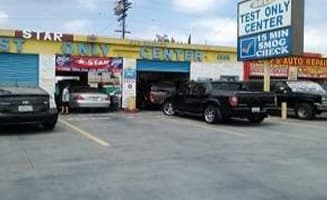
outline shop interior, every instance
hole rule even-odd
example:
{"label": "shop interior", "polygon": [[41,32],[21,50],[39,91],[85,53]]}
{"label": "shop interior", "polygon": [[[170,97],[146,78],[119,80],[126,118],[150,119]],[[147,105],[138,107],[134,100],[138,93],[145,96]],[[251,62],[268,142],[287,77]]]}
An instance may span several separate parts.
{"label": "shop interior", "polygon": [[189,80],[190,75],[189,73],[175,72],[146,72],[142,71],[137,73],[137,108],[144,110],[155,110],[161,108],[162,104],[164,100],[168,94],[173,92],[183,83]]}

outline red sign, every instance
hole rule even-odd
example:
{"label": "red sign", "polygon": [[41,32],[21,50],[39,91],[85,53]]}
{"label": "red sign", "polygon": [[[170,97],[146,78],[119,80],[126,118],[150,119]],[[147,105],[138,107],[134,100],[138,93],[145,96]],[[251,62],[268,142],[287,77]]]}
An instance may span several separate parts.
{"label": "red sign", "polygon": [[[288,78],[288,73],[289,67],[298,67],[298,77],[301,78],[327,79],[327,58],[301,57],[288,57],[286,58],[279,58],[270,60],[271,70],[271,77],[277,77]],[[258,76],[262,77],[264,73],[264,68],[262,62],[248,62],[249,70],[249,76]]]}
{"label": "red sign", "polygon": [[91,70],[104,69],[108,69],[110,63],[110,59],[108,58],[87,57],[72,56],[71,59],[71,66],[77,68],[83,68]]}
{"label": "red sign", "polygon": [[[270,69],[270,75],[273,77],[288,77],[288,67],[282,66],[272,66]],[[264,76],[264,68],[263,64],[253,63],[251,63],[250,66],[250,76]]]}
{"label": "red sign", "polygon": [[326,79],[327,77],[327,67],[311,66],[310,67],[304,66],[300,66],[299,69],[299,77],[305,78],[309,78]]}
{"label": "red sign", "polygon": [[322,67],[327,68],[327,59],[325,58],[320,58],[302,57],[290,57],[288,58],[282,58],[272,59],[271,61],[271,65],[275,65],[294,66],[298,66],[315,67]]}

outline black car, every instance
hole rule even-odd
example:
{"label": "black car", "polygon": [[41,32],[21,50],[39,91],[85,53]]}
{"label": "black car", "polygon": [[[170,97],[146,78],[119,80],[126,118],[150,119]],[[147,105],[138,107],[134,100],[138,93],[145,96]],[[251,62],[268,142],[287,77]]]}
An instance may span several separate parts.
{"label": "black car", "polygon": [[50,130],[54,129],[57,122],[58,117],[58,113],[56,108],[50,108],[50,97],[48,93],[43,90],[39,88],[23,87],[0,87],[0,125],[42,125],[45,129]]}
{"label": "black car", "polygon": [[187,114],[199,116],[202,116],[207,123],[211,123],[222,122],[230,118],[244,118],[253,123],[261,123],[268,115],[270,110],[276,109],[275,104],[275,94],[262,92],[253,92],[245,91],[242,83],[238,82],[220,82],[207,81],[203,82],[192,82],[179,89],[176,94],[166,99],[163,107],[163,111],[165,115],[183,114]]}
{"label": "black car", "polygon": [[[299,81],[275,80],[271,82],[271,91],[275,92],[277,96],[278,107],[284,102],[287,103],[288,108],[294,111],[298,118],[308,120],[313,119],[317,115],[327,112],[327,94],[325,90],[317,83],[310,81]],[[248,89],[254,91],[259,91],[263,84],[262,81],[251,81],[246,83]]]}

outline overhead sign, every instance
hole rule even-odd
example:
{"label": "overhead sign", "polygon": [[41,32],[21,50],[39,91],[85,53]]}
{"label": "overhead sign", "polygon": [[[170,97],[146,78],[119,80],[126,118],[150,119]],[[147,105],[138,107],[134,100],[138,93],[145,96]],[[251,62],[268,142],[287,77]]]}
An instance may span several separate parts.
{"label": "overhead sign", "polygon": [[238,60],[242,61],[247,60],[255,60],[282,57],[294,55],[303,55],[303,43],[304,21],[304,0],[246,0],[238,3]]}
{"label": "overhead sign", "polygon": [[[322,79],[327,78],[327,58],[299,57],[288,57],[286,58],[276,58],[270,60],[270,74],[272,77],[289,78],[294,79],[298,77],[303,78]],[[249,76],[258,76],[260,77],[264,75],[264,65],[262,61],[253,61],[251,62],[247,62],[249,67]]]}
{"label": "overhead sign", "polygon": [[71,55],[56,55],[56,71],[86,71],[84,72],[93,71],[110,71],[113,73],[121,73],[122,71],[122,59],[118,58],[93,57],[69,56]]}
{"label": "overhead sign", "polygon": [[55,41],[59,42],[66,41],[73,41],[73,35],[58,33],[59,32],[54,33],[48,32],[34,31],[28,30],[24,30],[22,31],[18,30],[16,31],[15,32],[15,36],[16,38],[31,39],[49,41]]}

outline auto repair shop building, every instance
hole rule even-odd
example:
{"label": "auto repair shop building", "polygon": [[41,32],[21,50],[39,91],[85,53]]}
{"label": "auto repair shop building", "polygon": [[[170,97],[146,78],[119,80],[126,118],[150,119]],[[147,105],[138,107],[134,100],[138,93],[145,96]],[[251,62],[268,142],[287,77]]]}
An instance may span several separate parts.
{"label": "auto repair shop building", "polygon": [[55,91],[56,77],[77,77],[86,84],[92,85],[98,82],[104,82],[109,84],[118,86],[122,88],[122,104],[123,108],[134,108],[136,103],[138,83],[141,78],[150,81],[167,81],[179,79],[194,80],[207,78],[218,79],[240,80],[243,79],[243,63],[237,62],[236,53],[236,48],[201,45],[196,45],[156,42],[148,41],[115,39],[90,35],[75,35],[58,33],[40,32],[25,30],[0,30],[0,85],[23,86],[38,86],[46,90],[52,95]]}

